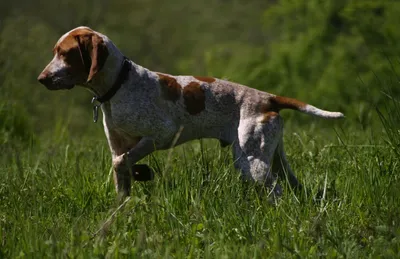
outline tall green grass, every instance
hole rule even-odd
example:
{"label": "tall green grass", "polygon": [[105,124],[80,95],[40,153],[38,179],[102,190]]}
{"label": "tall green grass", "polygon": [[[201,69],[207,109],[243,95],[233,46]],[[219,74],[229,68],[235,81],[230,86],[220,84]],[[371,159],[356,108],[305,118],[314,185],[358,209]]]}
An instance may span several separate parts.
{"label": "tall green grass", "polygon": [[167,151],[157,152],[143,161],[157,170],[157,176],[153,182],[132,184],[132,197],[121,206],[117,203],[111,175],[110,156],[105,139],[86,134],[76,136],[68,134],[68,124],[56,123],[52,133],[38,138],[38,142],[16,141],[1,146],[0,189],[0,258],[59,258],[72,257],[87,258],[142,257],[149,258],[191,257],[221,258],[310,257],[347,258],[382,257],[391,258],[400,256],[400,203],[398,198],[399,182],[399,145],[400,141],[398,100],[390,96],[386,110],[378,110],[376,118],[381,118],[383,127],[368,131],[355,131],[342,127],[340,122],[331,128],[286,128],[285,139],[286,149],[291,165],[305,188],[301,193],[292,193],[283,181],[284,196],[274,204],[254,186],[242,182],[233,167],[230,148],[221,149],[216,141],[196,141]]}

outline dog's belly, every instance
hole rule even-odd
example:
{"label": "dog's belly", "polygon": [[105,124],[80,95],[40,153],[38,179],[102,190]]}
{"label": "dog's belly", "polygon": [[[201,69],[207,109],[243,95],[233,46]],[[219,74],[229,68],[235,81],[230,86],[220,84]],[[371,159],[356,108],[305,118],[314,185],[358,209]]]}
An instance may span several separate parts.
{"label": "dog's belly", "polygon": [[129,135],[133,140],[142,137],[148,137],[153,138],[158,149],[166,149],[174,145],[178,145],[186,142],[192,140],[204,138],[213,138],[218,139],[228,144],[233,142],[236,138],[239,118],[237,110],[232,107],[225,107],[219,103],[209,102],[205,105],[205,109],[196,114],[191,114],[184,109],[184,104],[179,102],[165,102],[157,105],[155,101],[146,105],[140,105],[139,100],[130,104],[125,103],[110,107],[102,107],[106,117],[107,127],[117,129]]}
{"label": "dog's belly", "polygon": [[205,112],[197,115],[193,115],[185,116],[185,119],[177,122],[177,126],[178,130],[176,134],[176,141],[175,146],[192,140],[206,138],[211,138],[220,140],[226,143],[231,143],[237,138],[237,133],[238,121],[232,116],[221,117],[216,114],[211,114],[206,111]]}

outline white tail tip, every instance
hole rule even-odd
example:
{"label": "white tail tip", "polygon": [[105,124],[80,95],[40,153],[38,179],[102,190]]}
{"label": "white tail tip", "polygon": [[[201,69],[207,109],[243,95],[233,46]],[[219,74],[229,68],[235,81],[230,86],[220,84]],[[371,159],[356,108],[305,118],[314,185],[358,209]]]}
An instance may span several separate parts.
{"label": "white tail tip", "polygon": [[320,117],[333,119],[344,118],[345,116],[340,112],[332,112],[323,110],[315,107],[311,105],[306,105],[305,107],[300,110],[303,111],[303,112],[314,115]]}

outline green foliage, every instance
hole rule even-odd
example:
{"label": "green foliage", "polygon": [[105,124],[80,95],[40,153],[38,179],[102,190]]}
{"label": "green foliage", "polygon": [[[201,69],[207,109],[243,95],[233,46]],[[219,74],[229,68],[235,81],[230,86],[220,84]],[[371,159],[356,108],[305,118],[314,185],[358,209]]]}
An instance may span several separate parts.
{"label": "green foliage", "polygon": [[392,149],[398,156],[400,159],[400,99],[394,97],[390,95],[387,95],[387,102],[384,110],[377,109],[377,111],[384,127],[388,137],[388,144]]}
{"label": "green foliage", "polygon": [[[355,121],[363,128],[369,127],[377,121],[374,112],[376,106],[383,107],[386,98],[380,91],[382,84],[381,80],[395,80],[394,74],[398,73],[399,67],[398,57],[400,50],[397,42],[400,4],[396,1],[352,1],[320,0],[300,1],[282,0],[275,3],[268,1],[242,1],[162,2],[152,0],[131,2],[121,1],[90,3],[70,0],[58,2],[45,1],[35,4],[29,1],[2,3],[7,10],[1,18],[0,40],[0,82],[9,95],[0,97],[0,101],[10,97],[17,107],[29,108],[34,129],[41,133],[53,123],[58,115],[66,116],[72,101],[76,108],[73,114],[74,119],[71,126],[79,132],[85,125],[90,114],[90,94],[80,91],[50,93],[34,80],[51,57],[51,49],[58,38],[71,28],[84,24],[107,34],[125,54],[136,62],[153,70],[179,74],[211,75],[228,79],[277,94],[294,97],[326,109],[343,111],[351,125]],[[400,94],[399,89],[394,83],[390,89],[395,96]],[[309,120],[302,117],[295,121],[300,124],[308,124]],[[64,9],[62,14],[55,16],[53,10]]]}
{"label": "green foliage", "polygon": [[[370,111],[375,105],[382,106],[385,101],[385,97],[380,91],[381,87],[378,78],[390,78],[399,70],[398,58],[400,50],[397,40],[399,36],[396,24],[400,22],[398,14],[400,7],[400,3],[395,1],[321,1],[317,0],[303,1],[282,0],[265,11],[264,18],[264,31],[267,36],[266,43],[263,48],[249,44],[225,44],[214,47],[204,56],[209,70],[263,90],[294,97],[312,103],[321,104],[330,109],[338,109],[344,111],[347,117],[351,119],[362,117],[370,124],[372,119]],[[399,88],[396,84],[392,84],[391,89],[394,95],[400,95]]]}
{"label": "green foliage", "polygon": [[28,118],[27,112],[20,109],[20,107],[16,107],[9,103],[3,103],[0,107],[0,120],[2,123],[0,129],[0,146],[14,141],[21,141],[25,142],[30,140],[33,136],[33,131],[32,127],[29,123],[30,121]]}

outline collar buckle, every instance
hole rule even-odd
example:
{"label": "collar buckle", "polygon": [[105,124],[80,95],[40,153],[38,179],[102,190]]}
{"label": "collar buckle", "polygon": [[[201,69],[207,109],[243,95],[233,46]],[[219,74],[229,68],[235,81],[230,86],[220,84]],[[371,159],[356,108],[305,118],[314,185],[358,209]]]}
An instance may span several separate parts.
{"label": "collar buckle", "polygon": [[[98,119],[98,110],[102,103],[109,101],[112,98],[122,85],[125,80],[127,79],[129,71],[131,70],[130,63],[129,61],[125,56],[124,59],[121,70],[116,81],[109,90],[106,94],[100,97],[96,96],[93,96],[91,103],[93,104],[93,122],[96,123]],[[99,104],[94,104],[97,102]]]}
{"label": "collar buckle", "polygon": [[97,98],[98,99],[95,95],[92,99],[91,103],[95,105],[93,105],[93,121],[95,124],[98,120],[98,109],[101,105],[101,103],[97,104],[94,104],[97,100],[98,102]]}

